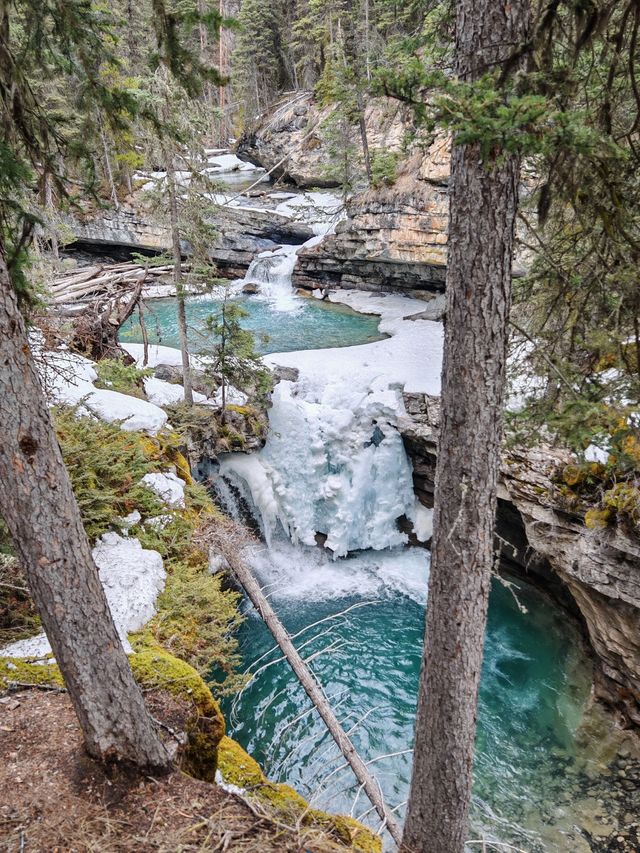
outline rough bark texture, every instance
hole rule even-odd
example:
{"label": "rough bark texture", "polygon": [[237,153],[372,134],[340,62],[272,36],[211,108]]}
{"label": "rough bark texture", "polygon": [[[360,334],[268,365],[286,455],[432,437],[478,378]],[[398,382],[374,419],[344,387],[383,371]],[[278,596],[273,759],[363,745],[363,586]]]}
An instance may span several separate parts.
{"label": "rough bark texture", "polygon": [[[519,158],[511,155],[484,163],[478,146],[453,146],[445,345],[443,368],[442,417],[436,479],[434,533],[423,668],[419,690],[412,783],[403,843],[405,850],[420,853],[463,853],[470,805],[478,693],[493,555],[493,537],[502,428],[501,420],[511,287],[513,237],[518,192]],[[528,0],[517,0],[509,4],[487,0],[458,0],[456,46],[459,77],[472,80],[504,59],[525,36],[528,20]]]}
{"label": "rough bark texture", "polygon": [[0,513],[7,524],[26,573],[33,596],[78,717],[89,753],[98,758],[122,759],[147,769],[163,769],[169,765],[168,755],[156,733],[120,642],[91,552],[30,350],[25,327],[8,275],[4,258],[0,252],[0,497]]}

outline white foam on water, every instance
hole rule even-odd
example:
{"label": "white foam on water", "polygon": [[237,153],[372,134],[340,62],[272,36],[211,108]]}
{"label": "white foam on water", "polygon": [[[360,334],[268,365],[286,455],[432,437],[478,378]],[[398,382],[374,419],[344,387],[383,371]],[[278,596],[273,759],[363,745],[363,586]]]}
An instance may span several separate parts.
{"label": "white foam on water", "polygon": [[429,552],[421,548],[398,548],[379,551],[366,551],[335,561],[321,548],[299,547],[281,537],[267,546],[252,548],[246,556],[270,600],[282,602],[309,601],[324,601],[334,599],[352,598],[377,600],[400,594],[408,597],[420,604],[426,603],[430,558]]}

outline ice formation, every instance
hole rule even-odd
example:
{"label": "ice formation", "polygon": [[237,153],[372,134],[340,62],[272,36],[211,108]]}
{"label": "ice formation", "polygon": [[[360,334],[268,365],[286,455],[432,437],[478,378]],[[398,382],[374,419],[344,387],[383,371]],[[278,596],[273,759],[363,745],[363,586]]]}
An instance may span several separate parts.
{"label": "ice formation", "polygon": [[397,417],[405,413],[401,389],[438,393],[442,334],[440,324],[423,319],[407,321],[407,314],[424,313],[425,303],[400,297],[377,297],[346,293],[345,302],[382,314],[383,329],[392,334],[389,339],[364,346],[270,355],[267,362],[299,368],[300,373],[297,382],[281,381],[274,390],[267,445],[253,458],[234,453],[223,459],[219,473],[239,490],[247,487],[268,542],[272,542],[279,525],[295,543],[314,545],[318,533],[326,536],[325,547],[338,557],[363,548],[379,550],[404,544],[408,537],[397,528],[402,515],[415,522],[421,539],[430,537],[430,513],[417,508],[413,490],[412,471],[397,426]]}

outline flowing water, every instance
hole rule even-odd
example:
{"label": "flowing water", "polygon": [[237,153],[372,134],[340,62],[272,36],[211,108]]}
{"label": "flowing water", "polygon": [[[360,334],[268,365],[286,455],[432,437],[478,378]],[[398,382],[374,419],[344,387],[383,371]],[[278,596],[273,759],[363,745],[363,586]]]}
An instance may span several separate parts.
{"label": "flowing water", "polygon": [[[334,563],[317,550],[295,547],[281,541],[253,557],[253,566],[289,632],[298,635],[296,642],[322,684],[345,728],[350,729],[356,746],[380,782],[388,804],[403,815],[410,777],[412,736],[422,643],[428,553],[418,548],[363,553]],[[582,665],[577,635],[571,624],[531,587],[520,583],[510,590],[496,580],[492,591],[480,701],[473,821],[475,833],[514,842],[528,850],[579,850],[571,838],[575,815],[566,771],[577,767],[574,737],[589,690],[588,669]],[[370,809],[342,758],[281,655],[273,650],[273,640],[261,621],[251,611],[240,634],[244,662],[257,674],[243,694],[227,706],[232,735],[260,762],[271,779],[289,783],[319,807],[360,817]],[[371,814],[371,825],[378,826],[377,816]]]}
{"label": "flowing water", "polygon": [[[280,382],[274,393],[267,444],[258,455],[229,454],[210,475],[219,504],[235,519],[251,522],[265,542],[246,555],[275,608],[317,676],[338,715],[380,783],[388,804],[403,817],[411,769],[411,752],[429,567],[427,550],[407,547],[396,522],[403,515],[428,537],[430,520],[413,496],[411,467],[396,425],[404,411],[399,383],[386,380],[373,352],[364,358],[360,349],[350,370],[301,375],[297,382]],[[590,688],[590,670],[574,622],[528,583],[493,582],[480,697],[472,828],[475,837],[508,841],[527,851],[588,851],[595,848],[586,840],[614,810],[602,767],[578,736]],[[379,824],[318,717],[257,615],[249,608],[239,637],[245,665],[255,675],[244,691],[226,704],[230,732],[261,764],[270,778],[291,784],[316,806],[361,817],[375,827]],[[236,295],[247,309],[246,328],[270,335],[269,343],[258,341],[263,353],[346,346],[381,339],[376,318],[292,294],[291,277],[297,247],[286,246],[256,258],[244,281],[258,285],[257,296]],[[159,343],[178,346],[174,300],[156,300],[153,305]],[[218,308],[219,299],[190,299],[187,314],[194,327]],[[124,340],[141,341],[134,319],[123,332]],[[614,808],[628,808],[625,793]]]}

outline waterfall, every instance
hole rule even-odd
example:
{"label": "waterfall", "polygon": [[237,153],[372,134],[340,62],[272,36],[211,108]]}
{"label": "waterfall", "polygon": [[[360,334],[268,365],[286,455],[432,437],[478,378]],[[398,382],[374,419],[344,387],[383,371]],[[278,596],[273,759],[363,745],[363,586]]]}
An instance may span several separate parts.
{"label": "waterfall", "polygon": [[251,263],[244,280],[245,282],[259,285],[259,296],[272,302],[276,310],[285,311],[294,310],[300,305],[292,288],[292,274],[297,258],[297,253],[301,246],[293,245],[285,245],[274,251],[261,252]]}
{"label": "waterfall", "polygon": [[328,382],[322,392],[301,382],[282,381],[275,388],[269,417],[270,427],[266,445],[257,455],[227,454],[221,458],[220,475],[232,483],[244,482],[249,490],[266,540],[269,545],[278,532],[284,532],[294,544],[313,546],[320,540],[336,558],[363,549],[380,550],[406,544],[407,536],[399,530],[397,522],[400,517],[417,518],[411,467],[395,422],[403,408],[400,391],[388,392],[351,390],[350,394]]}
{"label": "waterfall", "polygon": [[[377,368],[375,353],[366,346],[339,350],[316,351],[316,357],[340,356],[342,370],[322,369],[309,372],[301,368],[299,381],[280,381],[274,390],[269,417],[269,434],[264,448],[257,454],[232,453],[221,456],[219,475],[236,494],[243,494],[245,505],[252,504],[268,548],[285,538],[295,546],[324,545],[328,556],[342,557],[357,551],[390,549],[407,543],[407,535],[399,529],[398,522],[403,517],[412,521],[424,540],[430,536],[428,511],[416,507],[411,468],[396,421],[405,413],[401,382]],[[285,245],[274,251],[263,252],[252,261],[244,282],[259,284],[261,297],[273,301],[278,310],[291,311],[302,301],[294,293],[291,280],[300,246]],[[218,491],[222,505],[230,500],[223,487]],[[324,237],[319,234],[303,245],[318,244]],[[402,318],[406,305],[394,308]],[[327,219],[325,233],[333,228]],[[278,363],[277,354],[268,360]],[[237,506],[231,506],[232,514],[237,513]]]}

